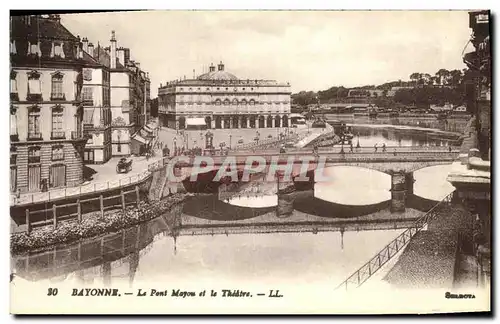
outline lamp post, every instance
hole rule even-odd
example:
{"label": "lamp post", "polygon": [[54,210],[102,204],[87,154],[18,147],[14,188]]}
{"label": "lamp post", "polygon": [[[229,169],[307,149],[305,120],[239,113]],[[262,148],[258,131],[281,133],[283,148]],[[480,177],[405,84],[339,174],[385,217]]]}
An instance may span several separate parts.
{"label": "lamp post", "polygon": [[357,143],[356,148],[360,148],[359,137],[359,131],[357,134]]}
{"label": "lamp post", "polygon": [[232,136],[230,133],[229,138],[229,148],[231,151],[232,147]]}

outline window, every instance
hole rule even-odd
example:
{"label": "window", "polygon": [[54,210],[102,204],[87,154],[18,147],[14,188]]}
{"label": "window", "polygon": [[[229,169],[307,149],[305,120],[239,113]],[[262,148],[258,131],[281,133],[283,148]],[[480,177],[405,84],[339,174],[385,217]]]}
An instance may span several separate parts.
{"label": "window", "polygon": [[217,89],[218,90],[220,90],[219,86]]}
{"label": "window", "polygon": [[65,58],[63,47],[63,43],[61,42],[52,42],[52,47],[50,55],[50,57],[56,57]]}
{"label": "window", "polygon": [[93,103],[93,89],[90,87],[83,87],[83,98],[82,98],[84,102],[91,102],[92,105]]}
{"label": "window", "polygon": [[15,45],[15,40],[12,40],[10,44],[10,53],[13,54],[17,54],[16,43]]}
{"label": "window", "polygon": [[10,164],[12,165],[16,165],[17,163],[17,148],[13,146],[11,146],[10,149]]}
{"label": "window", "polygon": [[64,154],[63,145],[52,146],[52,159],[53,161],[60,160],[64,160]]}
{"label": "window", "polygon": [[228,89],[229,88],[225,88],[226,92]]}
{"label": "window", "polygon": [[17,110],[16,107],[12,106],[11,105],[10,116],[10,131],[11,141],[14,139],[11,137],[16,136],[16,138],[18,134],[17,131],[17,113],[16,115]]}
{"label": "window", "polygon": [[40,163],[40,147],[29,147],[28,150],[28,163]]}
{"label": "window", "polygon": [[64,133],[63,122],[63,110],[61,107],[57,106],[52,109],[52,138],[64,138],[65,132]]}
{"label": "window", "polygon": [[249,102],[250,105],[254,105],[255,104],[255,100],[251,99]]}
{"label": "window", "polygon": [[39,43],[32,43],[28,42],[28,50],[27,54],[30,55],[36,55],[41,56],[40,48]]}
{"label": "window", "polygon": [[216,105],[221,105],[221,100],[219,99],[218,98],[215,102]]}
{"label": "window", "polygon": [[242,105],[247,105],[247,103],[246,99],[243,99],[241,102]]}
{"label": "window", "polygon": [[57,72],[52,75],[51,86],[52,84],[51,100],[58,100],[63,99],[65,98],[63,90],[63,74],[59,72]]}
{"label": "window", "polygon": [[41,96],[41,82],[40,78],[41,74],[36,71],[32,71],[28,73],[28,95],[36,95]]}
{"label": "window", "polygon": [[211,90],[209,89],[211,88],[206,88],[207,91]]}
{"label": "window", "polygon": [[16,93],[18,92],[17,87],[17,72],[16,72],[12,70],[10,76],[10,88],[11,88],[10,92],[12,93]]}
{"label": "window", "polygon": [[37,139],[41,139],[40,124],[40,110],[37,106],[30,108],[28,112],[28,138]]}
{"label": "window", "polygon": [[202,88],[198,88],[198,91],[202,90],[200,89]]}
{"label": "window", "polygon": [[238,101],[235,97],[235,99],[233,99],[233,103],[231,104],[235,105],[238,105]]}
{"label": "window", "polygon": [[224,100],[224,105],[229,105],[230,103],[229,99],[225,99],[227,100]]}

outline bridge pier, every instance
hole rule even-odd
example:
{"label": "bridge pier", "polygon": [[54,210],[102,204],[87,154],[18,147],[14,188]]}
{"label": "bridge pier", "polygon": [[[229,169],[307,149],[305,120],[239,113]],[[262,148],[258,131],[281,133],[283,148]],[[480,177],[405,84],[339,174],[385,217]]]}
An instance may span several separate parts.
{"label": "bridge pier", "polygon": [[404,212],[406,208],[406,199],[408,195],[413,194],[413,187],[414,181],[413,172],[408,172],[400,171],[398,172],[393,172],[391,175],[391,212]]}

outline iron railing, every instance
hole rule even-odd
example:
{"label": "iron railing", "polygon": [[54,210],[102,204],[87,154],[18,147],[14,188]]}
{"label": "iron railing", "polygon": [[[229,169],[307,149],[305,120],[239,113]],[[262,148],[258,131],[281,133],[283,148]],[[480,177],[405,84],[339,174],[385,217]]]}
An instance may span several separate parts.
{"label": "iron railing", "polygon": [[[117,189],[128,186],[141,183],[147,179],[153,172],[168,164],[169,158],[167,157],[149,164],[147,170],[129,177],[100,183],[92,183],[75,187],[69,187],[58,189],[52,189],[47,192],[40,192],[29,194],[23,194],[18,198],[11,194],[11,205],[20,205],[37,203],[42,202],[47,202],[67,198],[77,198],[82,195],[106,191],[112,189]],[[38,162],[40,157],[30,157],[33,158],[38,158]]]}
{"label": "iron railing", "polygon": [[336,290],[343,287],[347,290],[350,288],[357,288],[360,286],[378,271],[384,265],[396,255],[397,255],[399,251],[405,247],[407,243],[431,221],[435,217],[439,214],[439,208],[450,203],[453,197],[454,193],[453,191],[444,198],[425,214],[415,222],[413,226],[408,228],[388,244],[378,253],[335,288]]}

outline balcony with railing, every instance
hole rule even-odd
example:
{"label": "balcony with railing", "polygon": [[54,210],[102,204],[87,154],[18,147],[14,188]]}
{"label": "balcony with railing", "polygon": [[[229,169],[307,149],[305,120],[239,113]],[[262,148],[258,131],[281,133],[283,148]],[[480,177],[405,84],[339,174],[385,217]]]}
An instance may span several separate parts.
{"label": "balcony with railing", "polygon": [[56,101],[58,100],[63,101],[67,100],[65,98],[65,94],[63,93],[51,93],[51,97],[50,97],[52,101]]}
{"label": "balcony with railing", "polygon": [[27,140],[29,141],[33,141],[42,140],[42,133],[40,132],[28,132]]}
{"label": "balcony with railing", "polygon": [[60,131],[52,131],[51,134],[51,139],[65,139],[65,133],[66,132],[58,130]]}
{"label": "balcony with railing", "polygon": [[41,93],[28,93],[27,96],[27,101],[43,101],[43,98]]}
{"label": "balcony with railing", "polygon": [[28,163],[40,163],[40,156],[29,156],[28,159]]}
{"label": "balcony with railing", "polygon": [[82,140],[86,138],[88,138],[89,135],[85,135],[87,134],[82,130],[83,131],[72,131],[71,134],[71,139],[74,140]]}

